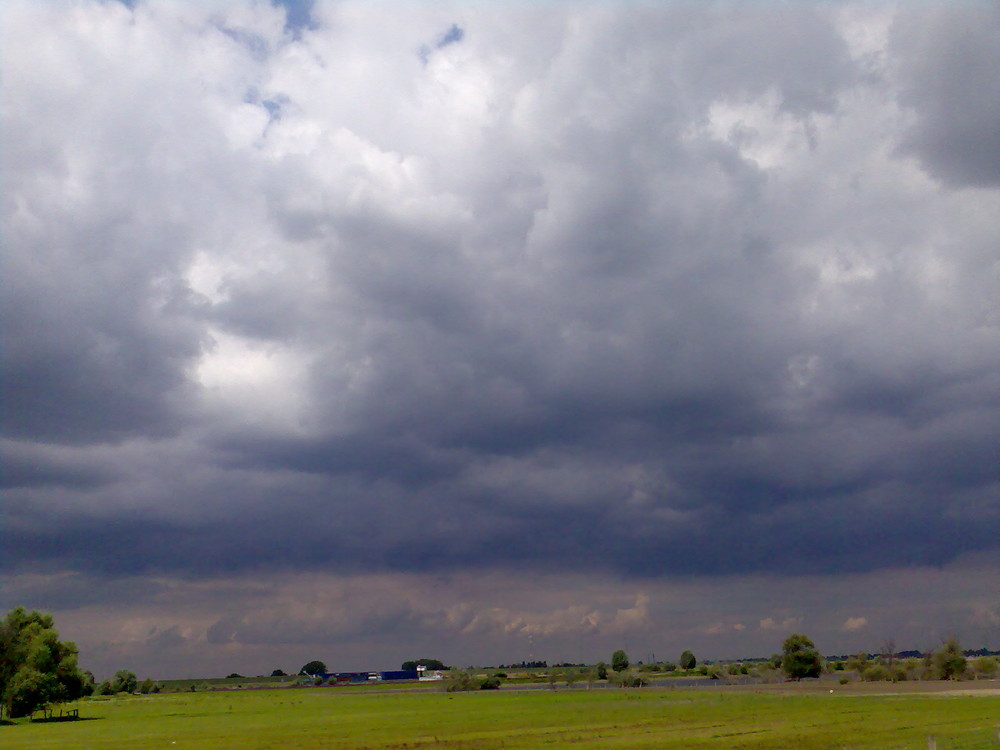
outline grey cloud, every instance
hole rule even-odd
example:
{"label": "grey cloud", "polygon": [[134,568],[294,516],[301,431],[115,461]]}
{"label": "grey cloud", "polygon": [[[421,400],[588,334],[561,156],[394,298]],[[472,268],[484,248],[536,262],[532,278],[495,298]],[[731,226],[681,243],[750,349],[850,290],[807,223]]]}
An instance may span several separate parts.
{"label": "grey cloud", "polygon": [[950,184],[962,186],[994,187],[1000,184],[1000,77],[995,73],[1000,65],[1000,40],[995,32],[1000,20],[1000,9],[993,2],[972,2],[955,5],[932,6],[901,16],[895,28],[894,43],[900,59],[900,102],[914,111],[915,122],[904,136],[900,147],[904,152],[916,155],[933,175]]}
{"label": "grey cloud", "polygon": [[[409,7],[390,19],[313,9],[322,22],[293,38],[259,6],[232,5],[220,22],[264,38],[275,53],[261,59],[216,30],[203,40],[222,62],[206,70],[186,52],[187,33],[136,8],[134,23],[176,56],[178,71],[114,69],[100,109],[54,79],[18,71],[5,131],[25,138],[25,149],[7,154],[5,339],[6,519],[2,566],[13,574],[59,569],[107,578],[141,574],[209,579],[273,569],[288,572],[576,571],[652,582],[679,575],[846,574],[913,565],[946,565],[964,552],[996,550],[996,383],[995,192],[951,189],[980,180],[961,156],[935,146],[954,125],[929,80],[980,10],[901,13],[877,76],[851,52],[832,8],[668,5],[518,7],[489,24],[472,8],[455,18]],[[282,627],[309,643],[360,636],[335,624],[215,610],[204,629],[210,642],[270,643]],[[460,44],[418,66],[411,51],[452,22],[469,31]],[[369,626],[380,631],[424,615],[371,604]],[[934,185],[893,152],[900,142],[943,179]],[[79,133],[46,114],[46,98],[72,106]],[[989,131],[990,107],[970,104],[975,128]],[[83,61],[97,67],[92,41],[74,30]],[[281,118],[271,118],[256,101],[281,101]],[[978,37],[969,54],[988,57],[991,43]],[[104,20],[126,40],[136,26]],[[899,115],[895,95],[917,116]],[[569,621],[590,615],[566,605]]]}

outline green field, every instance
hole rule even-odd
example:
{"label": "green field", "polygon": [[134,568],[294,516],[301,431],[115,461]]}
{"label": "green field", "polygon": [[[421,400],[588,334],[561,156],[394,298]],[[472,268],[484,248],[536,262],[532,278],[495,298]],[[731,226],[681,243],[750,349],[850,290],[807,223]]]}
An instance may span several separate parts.
{"label": "green field", "polygon": [[651,689],[507,690],[471,693],[358,691],[347,688],[285,689],[134,696],[78,703],[83,720],[63,723],[17,723],[0,727],[0,745],[4,750],[98,748],[238,749],[293,748],[549,748],[565,746],[603,748],[778,748],[793,750],[928,748],[927,735],[935,736],[939,750],[1000,748],[996,726],[1000,721],[1000,697],[994,689],[973,695],[891,693],[889,684],[881,695],[847,690],[808,690],[796,686],[771,688]]}

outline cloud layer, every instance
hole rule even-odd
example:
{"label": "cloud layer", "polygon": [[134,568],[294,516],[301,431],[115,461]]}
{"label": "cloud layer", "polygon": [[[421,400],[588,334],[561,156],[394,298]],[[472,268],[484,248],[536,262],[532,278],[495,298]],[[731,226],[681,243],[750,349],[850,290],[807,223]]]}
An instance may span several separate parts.
{"label": "cloud layer", "polygon": [[[3,155],[3,568],[15,593],[20,575],[78,575],[110,585],[119,607],[134,595],[120,580],[227,581],[298,575],[395,582],[421,576],[566,576],[580,596],[545,615],[610,625],[621,612],[664,609],[637,596],[683,578],[721,587],[727,578],[867,575],[993,559],[1000,536],[997,459],[1000,340],[997,333],[1000,93],[996,5],[760,5],[291,3],[235,2],[6,4],[3,13]],[[208,642],[258,642],[279,625],[209,608],[193,619]],[[586,595],[586,578],[629,581],[629,603]],[[831,610],[830,632],[863,633],[869,613]],[[408,624],[431,615],[395,610],[387,587],[373,616]],[[481,623],[519,603],[494,604],[471,592]],[[155,637],[183,635],[160,622]]]}

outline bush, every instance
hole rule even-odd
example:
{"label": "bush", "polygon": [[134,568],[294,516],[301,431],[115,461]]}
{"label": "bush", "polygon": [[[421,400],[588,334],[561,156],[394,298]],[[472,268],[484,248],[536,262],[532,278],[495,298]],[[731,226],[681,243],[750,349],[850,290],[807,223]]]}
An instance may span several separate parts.
{"label": "bush", "polygon": [[630,670],[624,670],[613,673],[609,678],[609,683],[618,687],[627,688],[643,687],[648,684],[647,680],[640,674]]}
{"label": "bush", "polygon": [[469,671],[465,670],[453,670],[445,682],[444,686],[445,692],[462,692],[480,689],[480,685]]}
{"label": "bush", "polygon": [[597,664],[596,671],[596,675],[598,680],[607,680],[608,676],[607,665],[602,661]]}
{"label": "bush", "polygon": [[885,681],[889,679],[890,675],[889,671],[884,665],[878,664],[873,664],[867,667],[866,667],[862,674],[863,679],[870,682]]}
{"label": "bush", "polygon": [[501,685],[501,681],[499,677],[495,675],[485,677],[480,684],[479,689],[484,690],[492,690],[499,689]]}
{"label": "bush", "polygon": [[841,676],[839,679],[839,684],[844,685],[848,684],[850,682],[850,678],[846,676]]}
{"label": "bush", "polygon": [[938,677],[943,680],[954,679],[961,679],[967,668],[968,663],[957,640],[952,637],[947,639],[940,649],[932,655],[932,662]]}

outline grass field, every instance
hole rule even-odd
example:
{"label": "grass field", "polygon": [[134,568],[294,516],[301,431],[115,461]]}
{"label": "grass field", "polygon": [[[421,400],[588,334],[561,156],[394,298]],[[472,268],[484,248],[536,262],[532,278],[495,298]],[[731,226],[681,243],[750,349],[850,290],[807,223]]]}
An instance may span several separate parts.
{"label": "grass field", "polygon": [[345,688],[287,689],[134,696],[78,703],[83,721],[60,723],[20,723],[0,727],[0,745],[4,750],[100,748],[234,749],[337,748],[550,748],[563,746],[605,748],[779,748],[797,750],[844,748],[927,749],[927,736],[934,735],[939,750],[1000,749],[996,726],[1000,721],[1000,691],[990,690],[964,695],[945,692],[935,694],[897,693],[888,684],[881,693],[775,686],[770,689],[722,688],[694,690],[618,689],[473,692],[469,693],[356,691]]}

